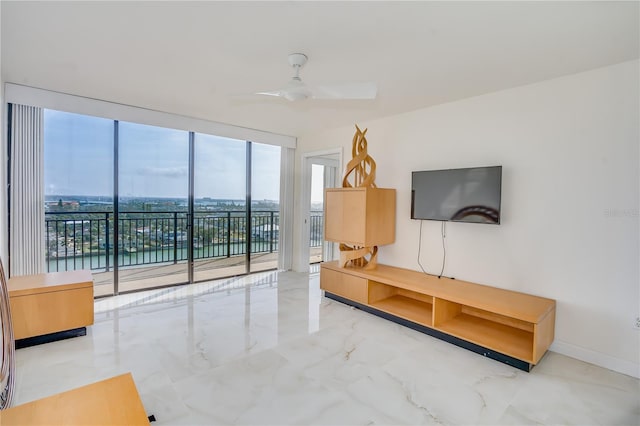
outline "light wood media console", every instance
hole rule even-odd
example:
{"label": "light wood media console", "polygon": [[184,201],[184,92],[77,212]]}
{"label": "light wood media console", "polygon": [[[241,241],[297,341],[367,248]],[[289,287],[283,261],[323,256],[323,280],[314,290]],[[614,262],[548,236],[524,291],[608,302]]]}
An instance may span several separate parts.
{"label": "light wood media console", "polygon": [[379,265],[372,270],[339,267],[337,262],[326,262],[321,265],[321,286],[326,296],[481,354],[526,371],[538,363],[554,339],[555,315],[555,304],[554,300],[503,289],[452,279],[384,265]]}

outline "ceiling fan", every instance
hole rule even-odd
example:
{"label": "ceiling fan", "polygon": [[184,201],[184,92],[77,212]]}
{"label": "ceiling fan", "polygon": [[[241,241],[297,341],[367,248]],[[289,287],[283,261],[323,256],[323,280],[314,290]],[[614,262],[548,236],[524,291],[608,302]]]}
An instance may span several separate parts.
{"label": "ceiling fan", "polygon": [[303,82],[299,75],[300,69],[304,66],[308,59],[307,55],[300,53],[293,53],[288,56],[288,60],[290,64],[295,70],[295,74],[286,86],[280,89],[257,92],[256,94],[283,98],[289,101],[300,101],[308,99],[331,100],[371,100],[376,98],[377,92],[377,84],[372,82],[311,86]]}

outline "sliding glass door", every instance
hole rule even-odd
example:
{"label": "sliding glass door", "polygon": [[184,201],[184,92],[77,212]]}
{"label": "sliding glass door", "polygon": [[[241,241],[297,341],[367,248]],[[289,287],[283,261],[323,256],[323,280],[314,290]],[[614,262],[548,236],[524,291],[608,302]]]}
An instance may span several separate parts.
{"label": "sliding glass door", "polygon": [[122,292],[188,282],[188,248],[190,243],[188,222],[189,164],[189,132],[131,123],[119,122],[118,127],[118,181],[117,206],[119,215],[117,233],[119,274],[118,279],[118,291]]}
{"label": "sliding glass door", "polygon": [[246,258],[247,228],[247,175],[246,171],[247,143],[244,141],[195,133],[194,148],[194,281],[199,281],[247,273]]}

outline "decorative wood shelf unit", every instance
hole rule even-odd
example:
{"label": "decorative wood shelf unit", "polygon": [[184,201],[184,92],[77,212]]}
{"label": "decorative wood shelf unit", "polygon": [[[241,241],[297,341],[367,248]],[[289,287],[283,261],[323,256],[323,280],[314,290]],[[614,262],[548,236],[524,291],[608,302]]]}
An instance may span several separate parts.
{"label": "decorative wood shelf unit", "polygon": [[555,315],[555,300],[468,282],[433,276],[414,271],[379,264],[375,270],[339,267],[337,262],[328,262],[321,265],[321,286],[326,296],[410,327],[527,371],[540,360],[554,339]]}
{"label": "decorative wood shelf unit", "polygon": [[363,187],[354,188],[330,188],[325,191],[325,240],[365,247],[389,244],[395,242],[395,201],[396,195],[394,189]]}

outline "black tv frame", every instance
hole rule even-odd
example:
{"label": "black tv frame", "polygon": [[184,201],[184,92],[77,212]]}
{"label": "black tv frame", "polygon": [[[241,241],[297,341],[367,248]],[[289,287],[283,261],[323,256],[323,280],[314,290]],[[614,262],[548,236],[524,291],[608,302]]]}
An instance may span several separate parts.
{"label": "black tv frame", "polygon": [[[502,166],[480,166],[478,167],[457,168],[415,171],[412,172],[411,205],[411,219],[418,220],[431,220],[445,222],[453,222],[483,224],[499,225],[501,218],[502,190]],[[497,188],[498,196],[498,204],[497,209],[490,207],[479,205],[472,205],[466,206],[458,210],[452,217],[448,219],[432,217],[417,217],[414,210],[415,206],[415,200],[416,192],[414,187],[414,174],[433,174],[450,172],[455,171],[482,170],[480,169],[499,169],[499,179]],[[463,218],[472,215],[479,215],[487,218],[487,221],[479,221],[465,220]]]}

